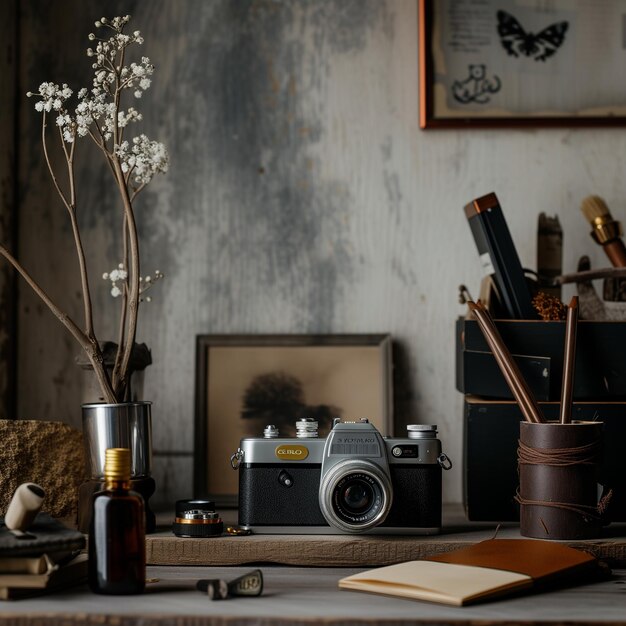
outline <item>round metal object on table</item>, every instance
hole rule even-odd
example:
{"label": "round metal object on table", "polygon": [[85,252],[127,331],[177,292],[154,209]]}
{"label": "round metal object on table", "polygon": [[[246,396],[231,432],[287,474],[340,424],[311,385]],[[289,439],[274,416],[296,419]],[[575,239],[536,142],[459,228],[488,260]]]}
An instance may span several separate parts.
{"label": "round metal object on table", "polygon": [[172,528],[173,533],[177,536],[198,538],[213,537],[222,535],[224,530],[223,523],[219,515],[215,510],[215,506],[213,501],[205,500],[180,500],[176,502],[176,516]]}

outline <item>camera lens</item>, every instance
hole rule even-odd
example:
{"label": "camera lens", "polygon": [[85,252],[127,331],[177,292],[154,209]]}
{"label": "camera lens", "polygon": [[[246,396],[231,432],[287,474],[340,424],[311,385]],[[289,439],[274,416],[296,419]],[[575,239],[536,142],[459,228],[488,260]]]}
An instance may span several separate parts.
{"label": "camera lens", "polygon": [[347,510],[355,514],[362,514],[370,508],[375,498],[372,487],[359,478],[353,478],[344,485],[343,492],[340,496],[340,499]]}
{"label": "camera lens", "polygon": [[362,472],[346,474],[338,480],[333,490],[332,499],[332,509],[336,516],[344,522],[353,525],[367,525],[378,516],[382,508],[384,500],[383,491],[379,482],[375,477],[368,473]]}
{"label": "camera lens", "polygon": [[391,506],[391,485],[386,473],[374,464],[367,461],[358,461],[348,460],[336,465],[324,478],[320,486],[320,507],[325,518],[329,524],[347,532],[362,532],[378,525],[384,521]]}

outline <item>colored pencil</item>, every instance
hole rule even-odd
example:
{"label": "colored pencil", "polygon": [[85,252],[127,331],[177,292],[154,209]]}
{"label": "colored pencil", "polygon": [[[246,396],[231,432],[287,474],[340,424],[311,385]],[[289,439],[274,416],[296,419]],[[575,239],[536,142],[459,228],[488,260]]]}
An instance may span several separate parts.
{"label": "colored pencil", "polygon": [[563,362],[563,373],[560,410],[560,423],[566,424],[571,422],[571,418],[573,394],[573,388],[575,368],[576,345],[578,314],[579,310],[578,303],[578,296],[573,296],[568,308],[566,321],[565,342]]}
{"label": "colored pencil", "polygon": [[468,301],[468,306],[474,315],[483,334],[522,413],[525,420],[534,423],[540,423],[545,421],[538,405],[520,370],[505,344],[489,313],[481,304]]}

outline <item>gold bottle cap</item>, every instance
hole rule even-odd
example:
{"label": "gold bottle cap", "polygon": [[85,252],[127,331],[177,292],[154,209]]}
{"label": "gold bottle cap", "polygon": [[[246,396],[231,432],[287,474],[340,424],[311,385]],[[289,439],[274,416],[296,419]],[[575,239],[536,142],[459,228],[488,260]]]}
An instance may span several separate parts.
{"label": "gold bottle cap", "polygon": [[105,463],[104,474],[105,480],[116,481],[129,481],[131,477],[131,457],[130,450],[126,448],[108,448],[105,452]]}

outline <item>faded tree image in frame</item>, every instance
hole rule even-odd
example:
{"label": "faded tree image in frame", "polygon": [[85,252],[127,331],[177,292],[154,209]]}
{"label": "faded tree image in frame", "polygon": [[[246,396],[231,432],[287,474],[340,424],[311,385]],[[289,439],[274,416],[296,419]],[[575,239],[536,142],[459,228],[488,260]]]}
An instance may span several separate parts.
{"label": "faded tree image in frame", "polygon": [[237,449],[242,437],[262,437],[264,427],[269,424],[277,425],[281,437],[295,437],[295,421],[310,416],[318,421],[320,436],[326,436],[335,417],[350,420],[367,418],[385,435],[393,435],[392,395],[391,338],[386,334],[351,334],[347,335],[198,335],[196,345],[196,410],[194,446],[194,493],[196,497],[210,497],[223,505],[235,505],[238,488],[238,473],[230,468],[230,457]]}
{"label": "faded tree image in frame", "polygon": [[582,0],[419,0],[419,50],[420,128],[499,127],[625,126],[626,120],[626,0],[608,0],[601,2]]}

